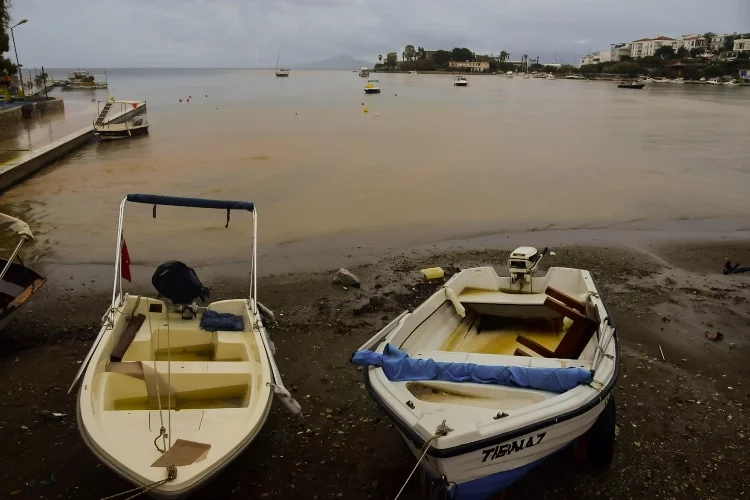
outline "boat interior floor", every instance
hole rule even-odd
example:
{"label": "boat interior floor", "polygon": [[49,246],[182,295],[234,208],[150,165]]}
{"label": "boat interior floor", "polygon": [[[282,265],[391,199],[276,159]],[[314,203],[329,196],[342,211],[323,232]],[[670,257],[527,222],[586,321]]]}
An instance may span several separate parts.
{"label": "boat interior floor", "polygon": [[[236,408],[248,406],[252,389],[260,383],[260,354],[244,301],[226,301],[220,304],[220,311],[243,316],[245,331],[207,331],[200,328],[201,312],[196,318],[183,319],[178,312],[170,312],[163,302],[149,299],[139,304],[130,319],[120,326],[119,344],[129,333],[132,339],[120,359],[113,355],[95,379],[105,410],[152,410],[170,404],[175,409],[218,408]],[[113,354],[117,346],[113,345]]]}

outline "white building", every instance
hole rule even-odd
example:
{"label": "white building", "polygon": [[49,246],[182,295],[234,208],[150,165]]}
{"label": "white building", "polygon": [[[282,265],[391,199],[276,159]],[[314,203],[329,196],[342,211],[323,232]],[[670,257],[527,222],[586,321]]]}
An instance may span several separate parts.
{"label": "white building", "polygon": [[678,47],[682,47],[689,51],[695,49],[699,49],[708,50],[708,42],[704,36],[699,34],[683,35],[681,39]]}
{"label": "white building", "polygon": [[676,52],[680,42],[676,39],[665,36],[659,36],[654,38],[645,38],[634,41],[630,45],[630,57],[635,58],[654,56],[657,50],[664,46],[671,46]]}
{"label": "white building", "polygon": [[617,43],[611,44],[610,55],[610,60],[614,62],[621,61],[623,57],[630,57],[631,53],[629,43]]}
{"label": "white building", "polygon": [[737,52],[750,52],[750,38],[742,38],[734,40],[733,50]]}
{"label": "white building", "polygon": [[472,72],[481,72],[488,71],[490,66],[489,62],[483,61],[450,61],[448,66],[452,69],[462,68],[470,68]]}
{"label": "white building", "polygon": [[580,60],[580,65],[582,66],[586,65],[597,64],[611,61],[611,51],[598,51],[593,53],[586,56]]}
{"label": "white building", "polygon": [[725,51],[724,47],[727,40],[731,37],[737,37],[738,33],[734,32],[736,33],[730,34],[716,35],[712,37],[710,43],[709,47],[711,51]]}

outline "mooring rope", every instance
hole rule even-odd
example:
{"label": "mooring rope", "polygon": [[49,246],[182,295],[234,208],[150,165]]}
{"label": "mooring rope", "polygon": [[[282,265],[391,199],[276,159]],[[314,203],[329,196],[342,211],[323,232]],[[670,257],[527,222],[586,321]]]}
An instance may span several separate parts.
{"label": "mooring rope", "polygon": [[418,461],[414,467],[394,499],[394,500],[398,500],[414,473],[418,468],[428,451],[433,441],[440,437],[447,435],[452,429],[446,425],[446,420],[442,420],[444,421],[438,426],[434,435],[427,441],[426,441],[422,447],[422,453]]}

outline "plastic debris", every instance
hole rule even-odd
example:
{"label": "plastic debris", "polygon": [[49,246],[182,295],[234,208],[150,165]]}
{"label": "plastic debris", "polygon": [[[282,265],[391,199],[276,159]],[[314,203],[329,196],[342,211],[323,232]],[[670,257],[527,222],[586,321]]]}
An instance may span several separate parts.
{"label": "plastic debris", "polygon": [[445,274],[443,269],[439,267],[434,267],[432,268],[427,268],[420,271],[428,280],[435,279],[442,279]]}

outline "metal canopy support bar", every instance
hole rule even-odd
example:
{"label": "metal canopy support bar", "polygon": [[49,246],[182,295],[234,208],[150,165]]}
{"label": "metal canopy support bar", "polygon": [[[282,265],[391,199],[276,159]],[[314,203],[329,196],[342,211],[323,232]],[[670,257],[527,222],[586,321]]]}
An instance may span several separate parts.
{"label": "metal canopy support bar", "polygon": [[251,202],[241,201],[221,200],[198,198],[190,198],[144,194],[128,194],[126,200],[130,202],[140,203],[154,205],[159,205],[189,207],[200,208],[223,209],[233,209],[253,211],[255,205]]}

